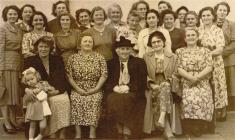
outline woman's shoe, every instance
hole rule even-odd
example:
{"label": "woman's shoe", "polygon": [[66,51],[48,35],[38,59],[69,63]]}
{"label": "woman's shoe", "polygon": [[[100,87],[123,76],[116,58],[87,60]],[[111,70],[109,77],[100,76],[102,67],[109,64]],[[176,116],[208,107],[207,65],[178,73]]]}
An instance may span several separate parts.
{"label": "woman's shoe", "polygon": [[15,129],[10,129],[6,128],[5,124],[3,124],[3,128],[6,133],[9,134],[14,134],[18,131],[13,130]]}

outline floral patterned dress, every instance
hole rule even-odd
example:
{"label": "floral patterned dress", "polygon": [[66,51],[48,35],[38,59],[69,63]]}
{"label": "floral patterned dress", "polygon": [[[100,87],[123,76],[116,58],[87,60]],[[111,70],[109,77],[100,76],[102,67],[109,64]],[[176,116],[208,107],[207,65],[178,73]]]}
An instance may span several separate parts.
{"label": "floral patterned dress", "polygon": [[[214,97],[215,103],[215,108],[218,109],[222,108],[228,105],[227,92],[226,78],[225,73],[224,64],[223,60],[222,55],[217,56],[213,57],[213,85],[215,93]],[[222,29],[221,29],[215,25],[212,25],[211,29],[209,31],[205,31],[204,27],[200,27],[199,30],[199,34],[200,34],[199,38],[203,47],[205,47],[212,51],[216,48],[219,47],[223,47],[225,46],[225,42],[224,35]]]}
{"label": "floral patterned dress", "polygon": [[[181,81],[182,85],[182,101],[181,108],[182,106],[182,111],[181,115],[182,119],[198,119],[202,120],[211,121],[212,119],[214,107],[212,95],[212,90],[209,82],[210,76],[207,77],[200,81],[195,85],[191,85],[191,82],[184,78],[183,77]],[[185,48],[181,48],[176,51],[177,57],[178,55],[177,64],[178,68],[181,68],[193,75],[197,75],[199,73],[208,66],[212,66],[212,57],[208,49],[198,47],[194,49]]]}
{"label": "floral patterned dress", "polygon": [[[71,56],[69,58],[67,65],[67,71],[69,75],[73,78],[77,85],[79,87],[84,90],[88,90],[95,87],[96,86],[98,82],[100,77],[103,76],[107,77],[107,67],[106,62],[103,56],[95,52],[87,56],[83,55],[80,51],[78,53]],[[93,126],[97,126],[100,114],[102,96],[102,91],[100,91],[94,94],[86,96],[81,96],[76,90],[72,90],[71,93],[71,122],[72,124],[88,126],[92,125]]]}

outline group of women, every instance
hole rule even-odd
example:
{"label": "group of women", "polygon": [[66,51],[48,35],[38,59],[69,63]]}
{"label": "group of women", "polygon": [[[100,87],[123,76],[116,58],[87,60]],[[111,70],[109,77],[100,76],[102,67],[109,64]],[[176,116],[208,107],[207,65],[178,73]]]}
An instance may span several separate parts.
{"label": "group of women", "polygon": [[[43,12],[37,11],[33,5],[27,4],[20,9],[16,6],[12,5],[5,7],[2,12],[2,17],[5,22],[0,29],[0,72],[1,86],[7,89],[0,93],[0,102],[2,115],[4,119],[3,127],[6,132],[12,134],[16,133],[21,127],[17,124],[15,107],[21,103],[21,96],[25,96],[28,101],[34,99],[35,95],[22,92],[20,85],[21,71],[33,66],[39,73],[42,79],[57,89],[60,93],[48,98],[52,114],[48,119],[48,126],[43,136],[58,134],[63,137],[65,128],[71,125],[75,125],[76,134],[74,138],[82,138],[81,126],[90,126],[89,138],[96,138],[96,129],[101,115],[108,107],[106,103],[108,94],[103,91],[110,88],[105,82],[110,76],[109,62],[118,57],[130,55],[144,61],[147,68],[146,86],[144,85],[146,103],[143,118],[143,133],[150,134],[158,130],[164,133],[167,138],[184,133],[195,136],[199,136],[206,131],[214,132],[215,126],[215,121],[226,121],[226,107],[228,103],[228,94],[234,94],[235,90],[234,71],[235,47],[235,23],[225,19],[231,10],[227,2],[220,2],[214,7],[204,7],[197,13],[182,5],[175,13],[170,3],[161,0],[156,6],[158,10],[150,9],[147,2],[140,0],[133,4],[125,22],[121,20],[123,13],[120,5],[115,3],[108,8],[107,13],[101,6],[96,6],[90,11],[86,9],[77,9],[75,19],[70,14],[69,8],[66,2],[60,1],[53,4],[52,13],[56,18],[48,22]],[[122,37],[130,40],[132,49],[118,53],[116,49],[118,43]],[[131,76],[129,80],[136,78]]]}

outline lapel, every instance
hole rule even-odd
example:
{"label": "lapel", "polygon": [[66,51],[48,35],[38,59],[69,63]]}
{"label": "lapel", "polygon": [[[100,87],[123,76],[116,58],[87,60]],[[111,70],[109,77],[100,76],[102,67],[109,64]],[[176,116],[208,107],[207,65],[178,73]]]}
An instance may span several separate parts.
{"label": "lapel", "polygon": [[17,33],[17,28],[12,27],[9,23],[6,23],[5,26],[10,32]]}
{"label": "lapel", "polygon": [[228,30],[229,26],[229,21],[227,20],[225,20],[222,26],[222,30],[225,32],[227,32],[229,29]]}
{"label": "lapel", "polygon": [[41,74],[43,75],[40,75],[46,79],[48,79],[50,75],[54,72],[56,64],[54,62],[56,61],[53,61],[53,56],[51,55],[49,55],[49,74],[47,73],[42,61],[40,57],[38,55],[37,59],[38,63],[37,62],[39,69],[40,67]]}
{"label": "lapel", "polygon": [[155,57],[154,56],[154,52],[151,52],[147,55],[149,56],[148,59],[149,57],[149,62],[150,62],[153,68],[153,69],[155,73],[156,66]]}

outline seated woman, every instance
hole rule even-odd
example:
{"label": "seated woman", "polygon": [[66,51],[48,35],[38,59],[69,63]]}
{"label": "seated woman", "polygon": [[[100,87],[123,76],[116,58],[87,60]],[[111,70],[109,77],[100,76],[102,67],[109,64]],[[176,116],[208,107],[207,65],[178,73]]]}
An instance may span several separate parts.
{"label": "seated woman", "polygon": [[144,59],[146,63],[148,72],[148,88],[146,92],[147,104],[146,103],[144,130],[145,133],[150,133],[156,129],[157,128],[161,130],[165,130],[166,137],[173,137],[173,135],[169,127],[168,120],[167,122],[166,117],[167,113],[171,113],[171,105],[172,107],[171,97],[172,81],[173,73],[175,69],[176,60],[176,56],[172,53],[170,53],[166,51],[164,51],[165,43],[166,39],[162,33],[158,31],[156,31],[149,35],[148,46],[149,46],[154,50],[150,52],[149,52],[144,55]]}
{"label": "seated woman", "polygon": [[212,56],[209,50],[203,47],[198,47],[197,43],[199,36],[197,29],[193,28],[185,28],[185,40],[187,44],[187,47],[181,48],[176,51],[177,57],[177,68],[178,72],[181,77],[182,91],[182,103],[181,108],[182,112],[181,116],[183,120],[182,121],[183,130],[187,135],[201,136],[202,133],[206,124],[212,120],[214,110],[214,106],[212,96],[212,91],[209,80],[211,78],[210,74],[212,70],[213,61],[212,60]]}
{"label": "seated woman", "polygon": [[81,43],[80,41],[81,51],[69,57],[67,68],[68,75],[69,81],[73,89],[71,93],[71,123],[75,126],[76,130],[76,134],[75,138],[81,138],[81,130],[80,126],[90,126],[90,133],[89,138],[96,138],[96,127],[98,126],[98,122],[100,115],[102,97],[103,97],[102,87],[107,77],[107,67],[105,59],[102,55],[98,53],[93,51],[94,41],[91,34],[87,34],[83,33],[81,36]]}
{"label": "seated woman", "polygon": [[[36,69],[39,73],[41,75],[41,79],[48,82],[51,86],[55,87],[56,90],[59,90],[59,94],[55,95],[56,96],[49,97],[48,101],[51,109],[52,114],[49,118],[48,122],[48,126],[47,128],[44,136],[50,135],[55,133],[60,130],[70,125],[70,101],[68,95],[69,87],[69,83],[67,82],[64,65],[62,58],[51,54],[53,47],[54,41],[52,37],[47,36],[43,36],[36,41],[34,45],[34,49],[36,54],[35,56],[32,56],[25,59],[24,68],[25,69],[32,67]],[[35,98],[35,94],[27,94],[28,98],[24,98],[29,100]]]}

